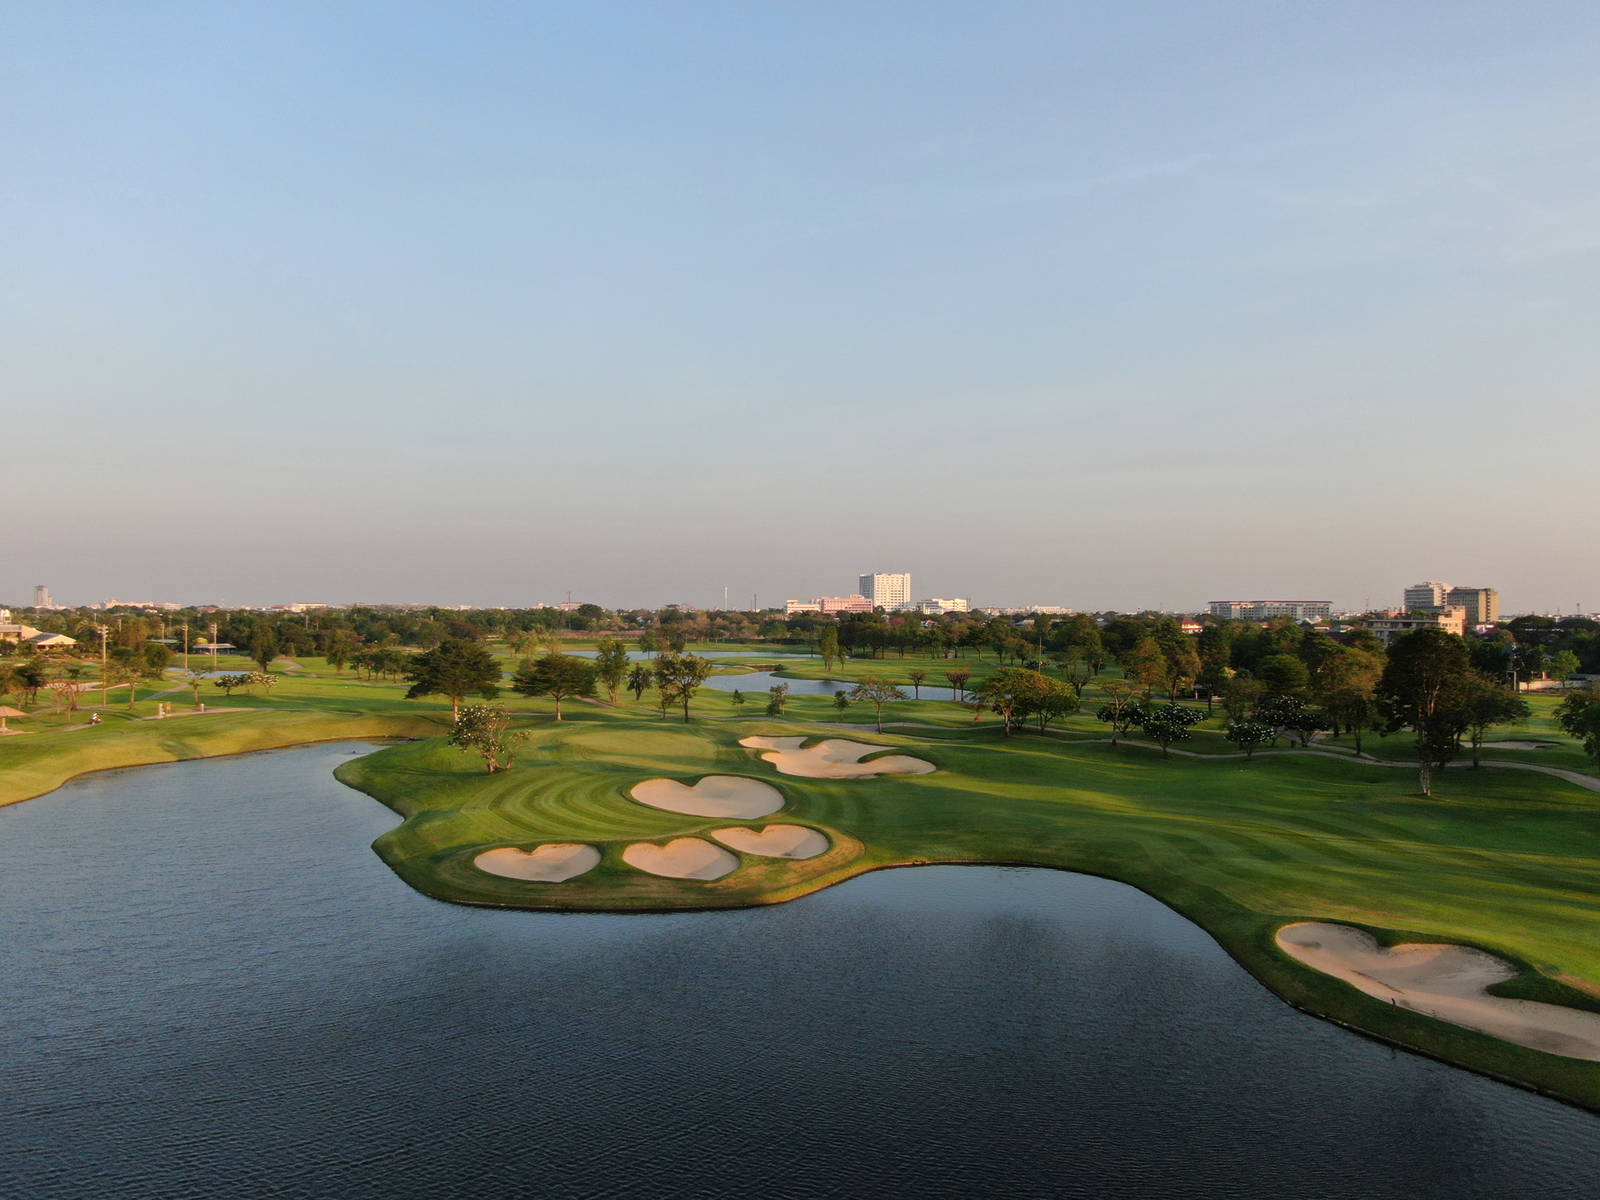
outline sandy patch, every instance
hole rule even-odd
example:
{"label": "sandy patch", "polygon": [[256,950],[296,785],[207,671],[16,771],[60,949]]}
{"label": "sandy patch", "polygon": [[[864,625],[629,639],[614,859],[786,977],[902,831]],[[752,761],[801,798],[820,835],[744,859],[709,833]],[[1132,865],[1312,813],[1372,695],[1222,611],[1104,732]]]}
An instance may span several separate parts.
{"label": "sandy patch", "polygon": [[709,880],[719,879],[738,867],[740,861],[728,851],[700,838],[684,837],[671,840],[664,846],[643,842],[630,844],[623,852],[623,861],[641,871],[664,877]]}
{"label": "sandy patch", "polygon": [[1517,740],[1488,742],[1482,744],[1482,749],[1497,750],[1541,750],[1557,748],[1560,743]]}
{"label": "sandy patch", "polygon": [[1485,989],[1519,974],[1515,966],[1496,956],[1469,947],[1442,943],[1404,944],[1385,949],[1364,930],[1332,923],[1304,922],[1283,926],[1275,936],[1279,946],[1298,961],[1339,979],[1380,1000],[1546,1053],[1600,1062],[1600,1013],[1531,1001],[1489,995]]}
{"label": "sandy patch", "polygon": [[692,786],[664,778],[646,780],[634,785],[630,792],[633,799],[648,806],[681,814],[720,818],[757,819],[777,812],[786,804],[782,793],[768,783],[744,777],[714,775],[704,777]]}
{"label": "sandy patch", "polygon": [[803,737],[770,737],[752,736],[741,739],[740,744],[748,748],[771,751],[760,756],[765,761],[772,763],[780,773],[811,778],[857,778],[888,774],[923,774],[937,770],[931,762],[904,755],[889,755],[866,762],[859,761],[866,755],[893,748],[887,746],[861,743],[843,739],[828,739],[807,748]]}
{"label": "sandy patch", "polygon": [[713,830],[712,836],[733,849],[758,856],[797,859],[808,859],[826,852],[830,846],[828,839],[818,831],[800,826],[784,824],[773,824],[760,831],[751,828],[735,827]]}
{"label": "sandy patch", "polygon": [[599,850],[587,844],[549,843],[527,851],[511,847],[501,847],[482,852],[473,861],[477,869],[499,876],[527,881],[559,883],[583,874],[599,864],[601,857]]}

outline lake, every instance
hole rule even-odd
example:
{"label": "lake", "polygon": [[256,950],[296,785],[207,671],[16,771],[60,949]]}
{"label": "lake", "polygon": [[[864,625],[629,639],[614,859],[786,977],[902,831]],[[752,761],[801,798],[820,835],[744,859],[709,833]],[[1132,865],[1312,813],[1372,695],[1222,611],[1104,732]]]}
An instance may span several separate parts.
{"label": "lake", "polygon": [[[774,672],[751,672],[737,675],[712,675],[705,680],[705,687],[727,692],[738,691],[749,694],[764,694],[775,684],[788,684],[791,695],[821,695],[831,697],[840,689],[848,691],[856,685],[854,681],[784,678]],[[917,693],[919,699],[950,701],[955,696],[951,688],[942,686],[937,687],[924,683]],[[903,690],[909,699],[913,697],[913,688],[903,674],[897,675],[889,668],[877,673],[889,679]]]}
{"label": "lake", "polygon": [[1109,881],[1045,870],[945,867],[881,872],[787,905],[735,912],[651,916],[557,915],[462,908],[428,900],[402,884],[367,848],[394,816],[329,775],[359,745],[339,744],[87,776],[44,798],[0,809],[0,1196],[21,1198],[320,1197],[662,1197],[835,1195],[1328,1198],[1590,1196],[1600,1175],[1600,1117],[1372,1042],[1290,1009],[1253,981],[1205,933],[1140,892]]}

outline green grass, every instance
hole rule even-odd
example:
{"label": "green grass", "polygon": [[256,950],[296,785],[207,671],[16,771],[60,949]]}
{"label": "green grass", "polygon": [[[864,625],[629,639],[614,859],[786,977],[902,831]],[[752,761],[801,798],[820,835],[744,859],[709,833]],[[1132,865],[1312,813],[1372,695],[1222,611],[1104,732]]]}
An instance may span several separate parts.
{"label": "green grass", "polygon": [[[374,847],[410,885],[444,900],[488,905],[625,911],[725,907],[786,901],[876,868],[934,862],[1015,862],[1105,875],[1139,887],[1197,922],[1271,989],[1295,1004],[1385,1038],[1600,1109],[1600,1066],[1537,1053],[1379,1003],[1279,953],[1272,936],[1283,923],[1304,919],[1349,921],[1387,940],[1444,939],[1479,946],[1525,966],[1509,993],[1600,1010],[1600,794],[1545,775],[1489,769],[1442,773],[1433,798],[1418,797],[1413,773],[1325,755],[1227,759],[1220,710],[1184,747],[1200,759],[1105,744],[1106,728],[1083,712],[1043,736],[1000,737],[996,718],[929,699],[891,706],[884,735],[873,734],[870,706],[837,711],[828,697],[791,697],[786,720],[764,719],[764,692],[736,711],[727,693],[703,689],[692,704],[693,723],[659,719],[648,692],[641,703],[566,702],[567,721],[555,724],[551,702],[501,694],[530,737],[515,769],[489,778],[480,761],[444,745],[450,706],[440,698],[406,701],[403,683],[361,680],[304,657],[269,693],[224,695],[207,681],[201,695],[214,712],[192,715],[190,692],[172,680],[172,719],[154,721],[154,689],[145,689],[132,714],[114,697],[99,728],[64,730],[65,716],[40,711],[13,726],[38,731],[0,740],[0,804],[35,796],[87,771],[343,738],[422,738],[341,765],[338,777],[385,802],[405,819]],[[834,844],[829,853],[804,863],[742,855],[740,870],[711,883],[663,879],[627,868],[619,856],[628,842],[691,835],[736,822],[680,816],[633,803],[627,788],[654,775],[692,781],[709,773],[752,775],[779,787],[788,803],[777,819],[821,828]],[[931,776],[825,781],[783,777],[736,742],[749,733],[836,735],[838,724],[936,763]],[[560,886],[519,883],[478,872],[471,861],[484,848],[578,839],[602,849],[596,870]],[[1526,730],[1496,730],[1494,740],[1556,740],[1559,751],[1494,752],[1494,757],[1593,771],[1549,722],[1554,700],[1537,696]],[[1368,739],[1368,752],[1405,759],[1410,746],[1402,738]],[[903,678],[900,662],[850,663],[850,672]],[[242,659],[223,659],[219,667],[249,669]]]}

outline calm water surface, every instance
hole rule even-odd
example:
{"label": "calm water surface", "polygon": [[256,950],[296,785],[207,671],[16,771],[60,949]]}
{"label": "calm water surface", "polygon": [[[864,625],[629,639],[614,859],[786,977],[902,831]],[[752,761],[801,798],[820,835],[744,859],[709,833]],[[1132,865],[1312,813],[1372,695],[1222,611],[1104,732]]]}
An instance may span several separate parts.
{"label": "calm water surface", "polygon": [[[787,684],[791,695],[822,695],[832,697],[840,688],[848,692],[854,685],[853,681],[784,678],[773,672],[752,672],[738,675],[712,675],[705,680],[705,687],[727,692],[737,690],[755,696],[764,694],[775,684]],[[924,682],[916,692],[915,698],[926,700],[953,700],[954,691],[946,686],[933,686]],[[877,672],[893,682],[912,699],[914,689],[902,673],[898,675],[889,667]]]}
{"label": "calm water surface", "polygon": [[356,746],[323,747],[93,776],[0,814],[0,1197],[842,1196],[876,1192],[933,1196],[1594,1197],[1600,1177],[1600,1118],[1366,1041],[1289,1009],[1260,988],[1193,925],[1123,885],[1055,872],[953,867],[879,873],[787,906],[735,913],[648,917],[560,916],[467,909],[432,902],[404,887],[366,848],[393,817],[328,774]]}

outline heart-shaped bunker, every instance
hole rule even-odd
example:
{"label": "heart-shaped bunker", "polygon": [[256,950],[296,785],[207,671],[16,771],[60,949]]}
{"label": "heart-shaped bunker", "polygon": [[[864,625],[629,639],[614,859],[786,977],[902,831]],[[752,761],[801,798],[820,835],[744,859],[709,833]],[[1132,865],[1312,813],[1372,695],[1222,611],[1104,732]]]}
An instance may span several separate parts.
{"label": "heart-shaped bunker", "polygon": [[745,827],[734,827],[712,830],[712,836],[733,849],[756,856],[796,859],[806,859],[818,856],[829,849],[830,844],[826,836],[816,830],[797,825],[783,824],[771,824],[761,830]]}
{"label": "heart-shaped bunker", "polygon": [[732,853],[701,838],[684,837],[671,840],[664,845],[645,842],[633,843],[626,847],[622,855],[624,862],[640,871],[664,877],[705,880],[718,879],[737,868],[740,862]]}
{"label": "heart-shaped bunker", "polygon": [[491,874],[519,880],[554,883],[563,882],[591,870],[602,860],[599,850],[587,844],[547,843],[526,851],[513,847],[501,847],[485,851],[475,857],[474,864],[478,869]]}
{"label": "heart-shaped bunker", "polygon": [[665,778],[648,779],[633,786],[630,793],[633,799],[648,806],[682,814],[709,817],[754,819],[777,813],[785,804],[784,796],[774,786],[761,781],[737,776],[709,775],[690,786]]}

